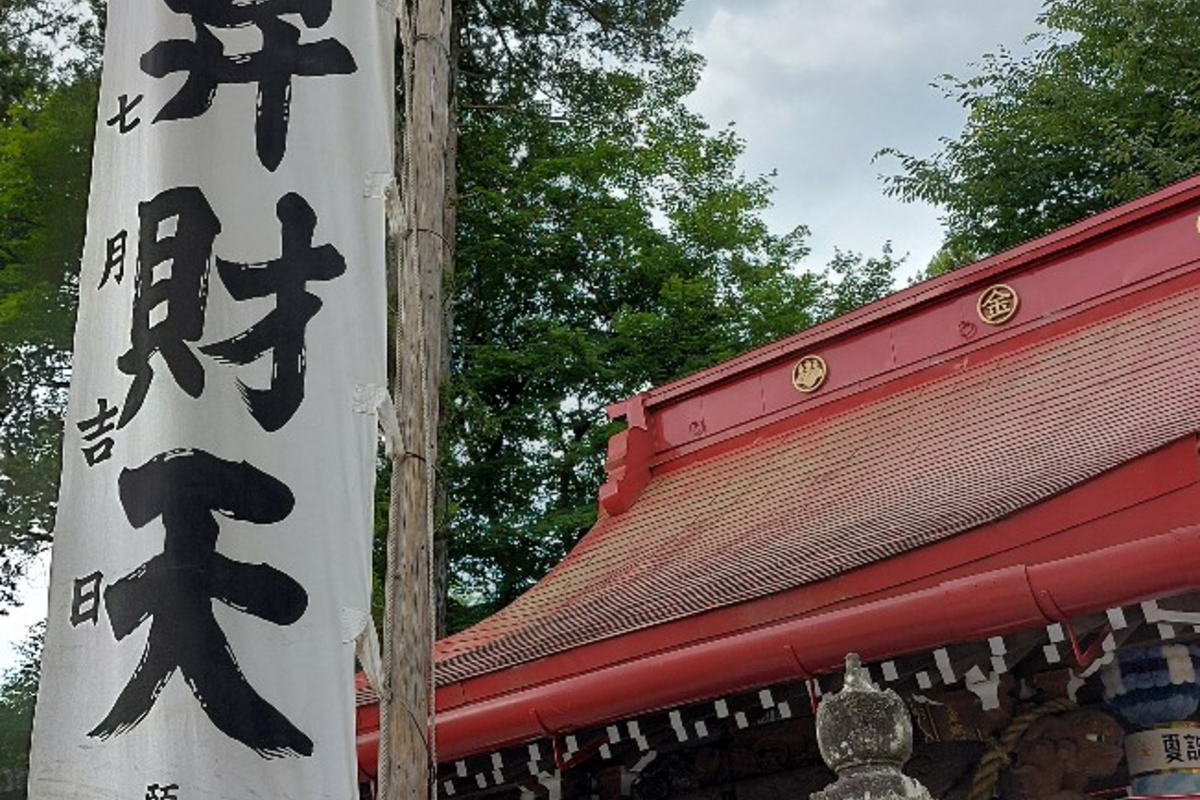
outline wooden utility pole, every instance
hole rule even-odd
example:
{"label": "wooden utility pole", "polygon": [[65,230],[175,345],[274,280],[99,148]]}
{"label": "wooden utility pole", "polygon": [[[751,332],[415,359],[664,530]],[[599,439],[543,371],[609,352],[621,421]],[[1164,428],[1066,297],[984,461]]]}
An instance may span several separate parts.
{"label": "wooden utility pole", "polygon": [[[457,192],[457,96],[453,73],[449,83],[447,142],[444,171],[446,177],[443,222],[443,289],[454,286],[458,197]],[[436,625],[434,634],[436,640],[447,634],[447,598],[449,563],[448,493],[444,482],[439,480],[435,487],[435,521],[433,560],[433,604]],[[451,364],[451,339],[454,327],[454,308],[453,297],[443,297],[440,372],[438,384],[439,395],[450,374]],[[458,63],[462,24],[462,5],[446,11],[450,18],[450,38],[449,55],[452,74]],[[439,432],[445,416],[444,408],[439,415]]]}
{"label": "wooden utility pole", "polygon": [[403,443],[393,457],[383,651],[385,682],[381,696],[382,706],[378,797],[382,800],[428,800],[436,796],[430,771],[437,765],[433,734],[433,624],[430,570],[432,551],[439,383],[442,361],[442,281],[447,239],[454,232],[444,230],[447,180],[446,157],[449,139],[449,58],[450,0],[399,0],[399,46],[402,54],[404,111],[397,146],[397,171],[403,222],[397,244],[398,312],[394,395]]}

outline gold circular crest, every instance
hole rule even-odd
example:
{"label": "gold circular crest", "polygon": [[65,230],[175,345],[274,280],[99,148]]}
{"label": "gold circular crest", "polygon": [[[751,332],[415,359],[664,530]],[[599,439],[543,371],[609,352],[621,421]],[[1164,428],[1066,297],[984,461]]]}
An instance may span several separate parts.
{"label": "gold circular crest", "polygon": [[792,377],[793,386],[799,391],[805,393],[813,393],[822,386],[826,379],[828,372],[826,363],[820,356],[812,355],[806,355],[799,360],[793,368]]}
{"label": "gold circular crest", "polygon": [[1002,325],[1014,317],[1019,307],[1019,296],[1010,286],[1003,284],[996,284],[985,290],[980,296],[977,302],[977,312],[982,321],[991,325]]}

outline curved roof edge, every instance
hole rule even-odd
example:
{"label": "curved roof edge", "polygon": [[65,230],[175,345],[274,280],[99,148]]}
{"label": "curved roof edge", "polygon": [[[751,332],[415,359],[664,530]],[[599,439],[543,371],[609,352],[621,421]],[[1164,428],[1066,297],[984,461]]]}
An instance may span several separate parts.
{"label": "curved roof edge", "polygon": [[[1011,566],[941,583],[933,587],[848,608],[745,631],[557,680],[437,714],[438,759],[445,761],[523,741],[605,723],[638,712],[703,699],[724,692],[813,676],[839,669],[846,652],[855,651],[870,662],[972,638],[979,638],[1052,623],[1070,623],[1073,618],[1128,603],[1190,591],[1196,588],[1195,564],[1200,563],[1200,524],[1142,539],[1040,564]],[[379,731],[363,731],[359,737],[360,763],[370,763],[378,747]]]}

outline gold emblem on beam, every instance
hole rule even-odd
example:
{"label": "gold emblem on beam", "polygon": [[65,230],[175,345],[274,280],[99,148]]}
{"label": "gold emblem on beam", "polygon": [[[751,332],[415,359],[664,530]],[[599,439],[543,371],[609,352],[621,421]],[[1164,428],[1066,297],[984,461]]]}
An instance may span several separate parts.
{"label": "gold emblem on beam", "polygon": [[797,390],[804,393],[813,393],[824,384],[828,373],[827,365],[821,357],[816,355],[806,355],[797,362],[792,371],[792,383]]}
{"label": "gold emblem on beam", "polygon": [[1003,284],[996,284],[985,290],[980,296],[977,302],[977,313],[982,321],[991,325],[1001,325],[1012,319],[1016,314],[1019,307],[1019,296],[1010,286]]}

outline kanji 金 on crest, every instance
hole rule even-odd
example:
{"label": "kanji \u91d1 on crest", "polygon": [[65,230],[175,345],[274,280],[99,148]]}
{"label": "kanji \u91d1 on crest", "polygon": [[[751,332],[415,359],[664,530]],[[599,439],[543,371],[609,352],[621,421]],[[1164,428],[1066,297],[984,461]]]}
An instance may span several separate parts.
{"label": "kanji \u91d1 on crest", "polygon": [[1005,323],[1014,317],[1019,307],[1019,295],[1010,287],[1003,284],[996,284],[985,290],[978,299],[977,310],[979,317],[986,323],[992,325],[999,325]]}
{"label": "kanji \u91d1 on crest", "polygon": [[792,376],[792,383],[798,391],[806,393],[814,392],[824,384],[828,372],[826,364],[821,357],[814,355],[807,355],[799,360],[793,369]]}

